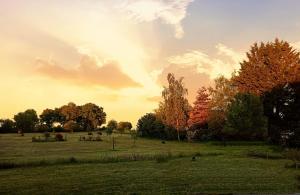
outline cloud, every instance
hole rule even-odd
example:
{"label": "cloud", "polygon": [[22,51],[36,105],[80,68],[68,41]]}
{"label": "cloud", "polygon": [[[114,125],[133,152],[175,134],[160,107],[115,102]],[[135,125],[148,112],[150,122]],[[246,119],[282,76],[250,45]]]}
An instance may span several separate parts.
{"label": "cloud", "polygon": [[128,0],[123,4],[122,9],[129,13],[129,18],[134,20],[137,22],[150,22],[155,20],[160,19],[165,23],[171,25],[174,29],[175,33],[175,37],[179,39],[183,37],[184,31],[181,22],[186,17],[187,13],[187,8],[189,4],[193,2],[193,0],[175,0],[177,1],[171,0]]}
{"label": "cloud", "polygon": [[300,41],[292,43],[291,42],[291,46],[295,48],[297,50],[298,50],[299,53],[300,49]]}
{"label": "cloud", "polygon": [[99,64],[96,58],[87,55],[83,55],[81,58],[79,67],[68,69],[64,68],[60,65],[55,62],[51,61],[47,61],[42,59],[36,59],[37,67],[37,72],[48,77],[55,79],[64,80],[73,83],[82,85],[101,86],[115,89],[135,87],[140,87],[142,86],[134,81],[120,70],[116,62],[107,62],[104,64]]}
{"label": "cloud", "polygon": [[[190,66],[195,67],[198,73],[203,73],[209,75],[210,79],[213,79],[223,74],[226,77],[230,77],[233,71],[240,68],[240,62],[244,59],[244,55],[241,54],[226,46],[222,44],[218,44],[216,47],[218,56],[216,57],[212,57],[199,50],[195,50],[189,51],[181,55],[173,56],[170,57],[166,60],[171,64],[183,67],[188,67]],[[228,57],[228,60],[224,59]]]}

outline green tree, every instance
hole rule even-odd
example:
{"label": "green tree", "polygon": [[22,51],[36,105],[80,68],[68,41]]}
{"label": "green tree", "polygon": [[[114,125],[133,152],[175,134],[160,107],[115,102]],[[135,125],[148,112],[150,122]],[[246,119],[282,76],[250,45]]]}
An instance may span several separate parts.
{"label": "green tree", "polygon": [[15,122],[13,120],[7,119],[0,119],[0,133],[12,133],[15,129]]}
{"label": "green tree", "polygon": [[239,93],[235,97],[234,101],[230,105],[228,109],[227,118],[223,133],[226,137],[230,139],[245,140],[252,140],[265,138],[267,133],[267,118],[264,116],[263,105],[259,97],[251,94],[244,94]]}
{"label": "green tree", "polygon": [[225,76],[221,76],[215,79],[215,84],[214,88],[210,87],[209,90],[210,95],[211,99],[209,103],[208,116],[208,126],[214,138],[218,139],[222,139],[223,135],[222,134],[222,130],[225,124],[226,117],[228,109],[228,107],[233,100],[235,95],[237,94],[237,89],[233,84],[231,80],[224,77]]}
{"label": "green tree", "polygon": [[165,130],[165,125],[157,118],[155,114],[151,113],[147,113],[147,114],[143,116],[138,120],[137,127],[137,132],[139,136],[144,137],[151,137],[155,138],[166,139],[167,137]]}
{"label": "green tree", "polygon": [[65,120],[62,118],[64,118],[60,112],[59,109],[45,109],[40,116],[40,120],[43,124],[44,123],[49,127],[47,128],[52,128],[53,124],[53,123],[57,122],[61,123]]}
{"label": "green tree", "polygon": [[34,131],[35,127],[39,120],[36,111],[32,109],[29,109],[24,112],[21,112],[14,116],[14,121],[15,119],[17,129],[21,130],[23,132],[30,132]]}
{"label": "green tree", "polygon": [[168,82],[168,86],[163,88],[164,89],[162,93],[163,100],[160,104],[158,109],[156,110],[156,114],[165,125],[175,128],[177,132],[177,138],[180,142],[180,131],[186,132],[184,131],[187,126],[188,115],[191,108],[191,107],[188,102],[187,97],[188,92],[187,88],[185,88],[183,81],[183,77],[177,80],[173,74],[169,73],[167,77]]}

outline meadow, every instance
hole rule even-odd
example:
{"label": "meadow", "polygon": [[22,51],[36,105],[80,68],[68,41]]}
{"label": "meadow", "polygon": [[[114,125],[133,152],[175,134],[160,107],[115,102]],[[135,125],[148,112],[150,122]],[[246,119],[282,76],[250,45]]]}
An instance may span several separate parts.
{"label": "meadow", "polygon": [[[128,134],[115,134],[116,146],[113,151],[111,136],[102,135],[103,141],[97,142],[79,141],[79,137],[88,133],[79,133],[67,134],[67,142],[31,142],[32,136],[37,135],[28,133],[23,137],[17,134],[0,134],[0,194],[94,194],[98,193],[151,194],[175,194],[198,193],[274,193],[279,194],[299,192],[300,183],[299,178],[300,172],[294,168],[285,168],[291,161],[282,158],[282,152],[276,147],[260,142],[230,142],[225,147],[222,143],[214,142],[204,142],[192,143],[173,141],[165,141],[139,138],[135,141]],[[253,153],[266,154],[266,157],[252,156]]]}

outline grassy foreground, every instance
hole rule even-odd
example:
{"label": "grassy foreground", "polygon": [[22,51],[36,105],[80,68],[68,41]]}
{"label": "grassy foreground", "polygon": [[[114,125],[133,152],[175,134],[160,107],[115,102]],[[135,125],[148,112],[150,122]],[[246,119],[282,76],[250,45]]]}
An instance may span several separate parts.
{"label": "grassy foreground", "polygon": [[[80,133],[68,134],[68,141],[64,142],[31,143],[32,134],[25,134],[25,138],[14,134],[0,135],[0,164],[10,163],[17,164],[20,168],[0,169],[0,194],[69,194],[122,193],[153,194],[220,193],[266,193],[281,194],[298,192],[300,182],[296,179],[300,172],[290,168],[285,168],[285,164],[290,161],[283,159],[274,159],[254,158],[247,155],[251,151],[281,155],[273,147],[265,145],[249,145],[245,144],[228,146],[216,145],[212,143],[203,143],[167,142],[163,145],[159,140],[137,139],[135,145],[129,135],[116,135],[116,151],[111,150],[111,137],[103,136],[103,142],[78,142]],[[195,160],[191,160],[193,156],[197,156]]]}

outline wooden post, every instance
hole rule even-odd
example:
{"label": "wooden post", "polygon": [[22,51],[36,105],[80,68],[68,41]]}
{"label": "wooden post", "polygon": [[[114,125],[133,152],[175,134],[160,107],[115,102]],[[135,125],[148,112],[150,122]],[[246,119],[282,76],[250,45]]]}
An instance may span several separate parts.
{"label": "wooden post", "polygon": [[115,139],[116,138],[112,137],[112,145],[114,151],[115,149]]}

